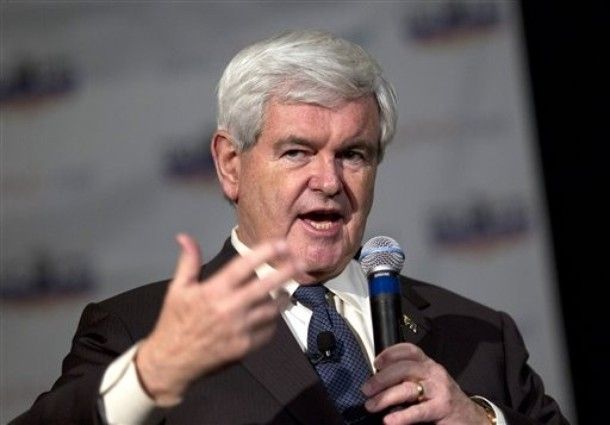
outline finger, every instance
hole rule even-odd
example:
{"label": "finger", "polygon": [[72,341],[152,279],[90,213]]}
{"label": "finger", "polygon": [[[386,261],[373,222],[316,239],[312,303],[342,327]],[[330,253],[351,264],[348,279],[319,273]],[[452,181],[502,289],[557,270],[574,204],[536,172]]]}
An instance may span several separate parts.
{"label": "finger", "polygon": [[381,370],[388,365],[403,360],[408,360],[423,361],[428,358],[420,348],[411,343],[401,343],[389,347],[380,353],[376,358],[374,362],[374,365],[377,370]]}
{"label": "finger", "polygon": [[270,341],[274,334],[277,328],[277,321],[275,320],[258,327],[252,331],[252,348],[255,349]]}
{"label": "finger", "polygon": [[268,295],[270,297],[265,297],[257,303],[251,305],[252,310],[253,309],[260,305],[268,303],[274,303],[277,307],[279,313],[287,309],[292,302],[292,300],[288,292],[285,289],[281,288],[279,290],[271,291]]}
{"label": "finger", "polygon": [[385,416],[383,420],[385,425],[411,424],[433,422],[434,420],[434,412],[431,403],[426,402],[411,405],[404,409],[395,411]]}
{"label": "finger", "polygon": [[253,275],[257,267],[264,263],[267,263],[274,259],[284,256],[289,255],[288,247],[285,241],[281,240],[277,240],[269,242],[263,243],[244,256],[239,256],[230,261],[228,265],[221,270],[217,275],[222,285],[231,287],[235,287],[241,285]]}
{"label": "finger", "polygon": [[291,298],[289,293],[284,289],[279,289],[281,290],[276,291],[275,299],[274,300],[277,305],[280,312],[283,311],[288,308],[288,307],[291,303]]}
{"label": "finger", "polygon": [[394,406],[410,402],[417,402],[420,395],[419,386],[418,382],[408,381],[403,381],[383,391],[372,398],[368,399],[365,403],[365,408],[370,412],[378,412],[390,406]]}
{"label": "finger", "polygon": [[235,295],[235,302],[243,303],[250,306],[268,298],[270,292],[279,288],[283,285],[302,269],[302,263],[295,261],[287,261],[277,270],[260,279],[253,278],[249,283],[244,285]]}
{"label": "finger", "polygon": [[362,387],[362,391],[367,397],[371,397],[379,393],[404,381],[417,381],[421,380],[426,376],[427,372],[426,366],[420,362],[408,361],[402,361],[394,363],[379,371],[368,379]]}
{"label": "finger", "polygon": [[256,307],[251,309],[247,312],[246,317],[247,326],[252,329],[256,329],[276,320],[280,313],[280,311],[276,302],[270,298],[269,298],[268,302],[263,303]]}
{"label": "finger", "polygon": [[179,286],[183,286],[188,284],[197,282],[199,274],[201,262],[201,254],[199,246],[195,240],[189,235],[184,233],[180,233],[175,237],[181,248],[179,259],[178,259],[173,281],[173,285]]}

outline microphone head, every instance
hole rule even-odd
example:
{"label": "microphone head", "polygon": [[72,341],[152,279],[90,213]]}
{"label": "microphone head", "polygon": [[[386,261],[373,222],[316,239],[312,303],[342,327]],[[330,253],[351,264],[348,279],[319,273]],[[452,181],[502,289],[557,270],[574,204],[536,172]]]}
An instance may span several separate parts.
{"label": "microphone head", "polygon": [[385,236],[377,236],[368,240],[362,248],[359,260],[362,269],[367,277],[372,273],[380,271],[387,271],[399,273],[404,265],[405,255],[398,242],[392,238]]}

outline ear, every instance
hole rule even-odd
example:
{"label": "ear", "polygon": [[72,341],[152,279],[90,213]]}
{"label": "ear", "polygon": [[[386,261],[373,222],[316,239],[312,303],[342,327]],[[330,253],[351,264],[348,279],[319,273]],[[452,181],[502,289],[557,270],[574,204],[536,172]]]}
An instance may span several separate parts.
{"label": "ear", "polygon": [[223,191],[226,197],[234,203],[237,202],[239,189],[240,167],[240,162],[241,158],[240,153],[234,143],[230,134],[223,130],[218,130],[213,134],[211,145],[211,150],[218,178]]}

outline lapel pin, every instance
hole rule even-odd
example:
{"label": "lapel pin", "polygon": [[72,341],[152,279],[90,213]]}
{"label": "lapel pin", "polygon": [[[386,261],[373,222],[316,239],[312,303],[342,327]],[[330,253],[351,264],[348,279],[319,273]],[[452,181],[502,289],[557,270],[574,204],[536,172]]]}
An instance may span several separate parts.
{"label": "lapel pin", "polygon": [[403,315],[403,322],[406,327],[411,331],[414,333],[417,333],[417,325],[408,315],[404,314]]}

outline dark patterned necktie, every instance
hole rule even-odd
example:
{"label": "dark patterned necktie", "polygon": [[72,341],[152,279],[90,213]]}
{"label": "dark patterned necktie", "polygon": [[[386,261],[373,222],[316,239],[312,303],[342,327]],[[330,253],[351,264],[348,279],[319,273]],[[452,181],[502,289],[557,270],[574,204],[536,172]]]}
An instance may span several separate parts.
{"label": "dark patterned necktie", "polygon": [[[313,314],[308,327],[308,354],[313,364],[335,404],[348,424],[358,422],[366,417],[366,412],[363,407],[365,398],[360,389],[364,382],[371,374],[368,363],[356,338],[344,319],[339,315],[335,308],[330,306],[326,299],[327,289],[323,285],[299,286],[294,294],[294,298],[312,310]],[[331,355],[326,357],[319,352],[317,339],[319,332],[330,331],[335,335],[336,344]]]}

